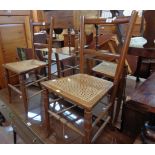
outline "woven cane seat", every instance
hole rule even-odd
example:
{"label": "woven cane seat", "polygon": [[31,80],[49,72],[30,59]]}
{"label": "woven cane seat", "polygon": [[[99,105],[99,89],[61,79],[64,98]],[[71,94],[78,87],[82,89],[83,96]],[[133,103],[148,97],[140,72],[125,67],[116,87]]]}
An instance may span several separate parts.
{"label": "woven cane seat", "polygon": [[40,67],[43,67],[48,64],[45,62],[33,59],[29,60],[27,60],[15,62],[9,63],[4,64],[4,67],[11,71],[12,71],[18,74],[25,73],[32,70]]}
{"label": "woven cane seat", "polygon": [[102,97],[104,97],[108,91],[112,88],[113,84],[112,82],[99,78],[85,74],[78,74],[67,77],[43,82],[42,81],[42,85],[46,87],[49,90],[60,95],[78,105],[83,107],[87,109],[92,109]]}
{"label": "woven cane seat", "polygon": [[112,62],[106,61],[101,61],[103,62],[98,65],[92,68],[93,71],[99,73],[106,75],[106,76],[114,78],[117,66],[117,64]]}

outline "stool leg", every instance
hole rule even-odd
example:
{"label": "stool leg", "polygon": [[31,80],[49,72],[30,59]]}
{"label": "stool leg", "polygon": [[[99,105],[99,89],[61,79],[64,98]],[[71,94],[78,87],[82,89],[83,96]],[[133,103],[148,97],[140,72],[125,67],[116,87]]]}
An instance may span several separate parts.
{"label": "stool leg", "polygon": [[26,115],[27,117],[28,111],[28,101],[27,97],[26,88],[24,82],[24,75],[20,74],[22,75],[19,75],[19,79],[20,87],[22,94],[22,98],[24,105]]}
{"label": "stool leg", "polygon": [[5,70],[5,74],[6,82],[6,86],[8,90],[9,99],[9,103],[11,103],[11,89],[8,85],[10,82],[9,76],[9,72],[6,68]]}
{"label": "stool leg", "polygon": [[84,128],[85,132],[84,143],[88,144],[91,143],[91,139],[92,129],[92,112],[87,110],[85,110],[84,113]]}
{"label": "stool leg", "polygon": [[48,90],[44,88],[44,90],[42,94],[43,96],[44,105],[45,115],[45,125],[47,132],[46,131],[47,134],[47,138],[50,134],[50,119],[48,111],[49,107],[49,94]]}

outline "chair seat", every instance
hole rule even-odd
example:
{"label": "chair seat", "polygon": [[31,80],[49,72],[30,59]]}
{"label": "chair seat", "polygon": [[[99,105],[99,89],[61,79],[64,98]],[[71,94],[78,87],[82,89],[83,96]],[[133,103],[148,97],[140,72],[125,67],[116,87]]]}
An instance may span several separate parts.
{"label": "chair seat", "polygon": [[133,37],[132,39],[131,37],[130,45],[128,46],[138,48],[143,48],[143,44],[144,46],[147,42],[147,40],[145,38],[141,37]]}
{"label": "chair seat", "polygon": [[48,64],[45,62],[33,59],[30,60],[27,60],[15,62],[7,63],[3,65],[3,66],[9,70],[14,72],[18,74],[20,74],[25,73],[37,68],[46,66]]}
{"label": "chair seat", "polygon": [[[70,55],[65,55],[60,53],[59,56],[59,60],[61,61],[67,59],[71,57]],[[56,61],[55,52],[54,54],[53,52],[51,57],[53,61]],[[48,55],[45,55],[44,58],[47,59],[48,59]]]}
{"label": "chair seat", "polygon": [[103,98],[112,87],[113,85],[113,83],[109,81],[99,78],[95,77],[85,74],[78,74],[67,77],[58,79],[42,82],[42,85],[46,87],[49,90],[57,94],[62,96],[67,99],[76,104],[90,110],[91,109],[96,105],[99,100]]}
{"label": "chair seat", "polygon": [[103,62],[98,65],[92,68],[93,71],[99,73],[106,75],[106,76],[114,78],[117,66],[117,64],[112,62],[106,61],[101,61]]}
{"label": "chair seat", "polygon": [[[71,54],[74,53],[74,49],[76,49],[74,47],[70,47],[70,52],[69,51],[69,47],[64,47],[62,48],[52,48],[52,52],[55,53],[57,52],[58,53],[66,55],[70,55],[70,53],[71,51]],[[48,48],[43,48],[39,50],[43,51],[41,52],[46,52],[47,53],[48,52]]]}

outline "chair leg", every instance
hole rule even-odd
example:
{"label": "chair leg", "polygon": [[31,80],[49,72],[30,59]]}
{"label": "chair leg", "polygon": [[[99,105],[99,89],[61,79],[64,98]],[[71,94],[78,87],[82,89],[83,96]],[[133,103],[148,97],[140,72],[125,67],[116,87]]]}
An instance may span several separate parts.
{"label": "chair leg", "polygon": [[136,82],[139,82],[140,81],[139,76],[140,78],[140,72],[142,61],[142,57],[139,57],[137,62],[136,75]]}
{"label": "chair leg", "polygon": [[152,66],[150,62],[149,64],[147,73],[147,77],[149,77],[151,73],[151,66]]}
{"label": "chair leg", "polygon": [[84,143],[88,144],[91,143],[92,133],[92,112],[87,110],[85,110],[84,113],[84,126],[85,134],[84,139]]}
{"label": "chair leg", "polygon": [[127,69],[128,69],[126,65],[124,68],[124,69],[122,77],[122,81],[121,79],[119,86],[120,89],[117,95],[117,100],[116,113],[114,117],[114,124],[117,120],[120,112],[120,110],[122,106],[122,104],[124,104],[126,99],[126,95],[125,91],[126,87],[126,83]]}
{"label": "chair leg", "polygon": [[[38,70],[35,70],[35,76],[36,80],[39,80],[39,77],[37,76],[38,74]],[[40,90],[41,88],[40,82],[39,81],[38,83]]]}
{"label": "chair leg", "polygon": [[57,68],[58,77],[59,79],[62,75],[61,74],[61,63],[60,62],[58,53],[55,53],[56,60]]}
{"label": "chair leg", "polygon": [[26,116],[27,118],[28,110],[28,101],[27,97],[26,88],[24,82],[24,75],[20,74],[22,75],[19,75],[19,79],[20,87],[22,94],[22,98],[24,105]]}
{"label": "chair leg", "polygon": [[17,135],[15,130],[13,128],[13,138],[14,144],[17,144]]}
{"label": "chair leg", "polygon": [[8,90],[9,99],[9,103],[11,103],[11,89],[8,85],[10,82],[9,76],[9,72],[6,68],[5,70],[5,74],[6,82],[6,86]]}
{"label": "chair leg", "polygon": [[47,138],[50,134],[50,119],[48,111],[49,107],[49,94],[48,90],[44,88],[44,90],[42,94],[43,96],[44,105],[45,113],[45,124],[47,136]]}

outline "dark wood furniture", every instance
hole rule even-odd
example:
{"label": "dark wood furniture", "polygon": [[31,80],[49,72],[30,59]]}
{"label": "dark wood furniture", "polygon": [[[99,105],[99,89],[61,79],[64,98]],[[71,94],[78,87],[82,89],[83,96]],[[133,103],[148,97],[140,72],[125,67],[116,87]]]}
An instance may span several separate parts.
{"label": "dark wood furniture", "polygon": [[[135,73],[137,77],[137,81],[139,81],[140,73],[141,68],[142,64],[147,64],[148,68],[146,72],[147,74],[146,76],[148,77],[150,75],[151,71],[151,64],[154,64],[154,60],[153,62],[152,58],[155,58],[154,56],[155,50],[154,51],[155,45],[154,41],[155,39],[155,28],[154,30],[155,21],[154,23],[155,11],[153,10],[144,10],[143,13],[141,24],[142,29],[141,32],[142,36],[140,36],[145,38],[147,42],[139,47],[133,47],[129,48],[129,54],[132,54],[138,56],[137,66],[136,73]],[[135,44],[136,46],[136,43]]]}
{"label": "dark wood furniture", "polygon": [[64,45],[65,47],[70,46],[71,47],[75,47],[75,46],[76,42],[75,44],[76,35],[74,34],[69,35],[71,34],[64,34]]}
{"label": "dark wood furniture", "polygon": [[154,85],[155,81],[155,73],[153,73],[148,79],[137,88],[131,96],[131,97],[126,103],[124,106],[123,111],[123,121],[122,128],[123,126],[123,131],[131,135],[133,135],[135,136],[140,133],[141,129],[141,128],[146,120],[154,119],[153,113],[154,115],[155,111],[155,89]]}
{"label": "dark wood furniture", "polygon": [[[118,85],[120,80],[120,76],[122,73],[126,55],[128,50],[129,43],[134,23],[136,19],[137,13],[138,12],[134,11],[129,21],[129,17],[121,21],[127,23],[129,22],[129,26],[121,53],[118,65],[116,71],[116,75],[113,82],[85,74],[84,73],[84,54],[97,55],[103,56],[104,54],[103,52],[94,50],[84,49],[85,41],[84,43],[85,36],[84,29],[86,24],[102,24],[107,21],[104,19],[91,19],[93,18],[88,19],[81,16],[80,37],[80,74],[75,75],[48,81],[42,83],[43,88],[44,90],[43,95],[44,99],[45,119],[45,123],[48,137],[50,133],[50,116],[51,116],[60,121],[62,124],[67,126],[83,137],[83,143],[89,143],[94,142],[99,135],[106,124],[110,121],[111,117],[110,113],[113,108],[115,101],[116,93],[118,89]],[[62,113],[67,110],[72,108],[76,106],[81,107],[84,111],[84,127],[83,132],[72,123],[62,117]],[[55,94],[62,99],[69,101],[74,104],[72,106],[67,108],[63,108],[60,112],[56,112],[50,109],[49,95],[50,93]],[[112,91],[110,97],[109,102],[105,106],[103,110],[98,116],[94,122],[92,122],[92,110],[99,102],[109,91]],[[104,118],[105,122],[101,125],[93,137],[92,133],[93,131],[99,121]],[[60,99],[58,98],[52,101],[55,104]],[[111,22],[116,23],[120,20],[117,19]]]}

